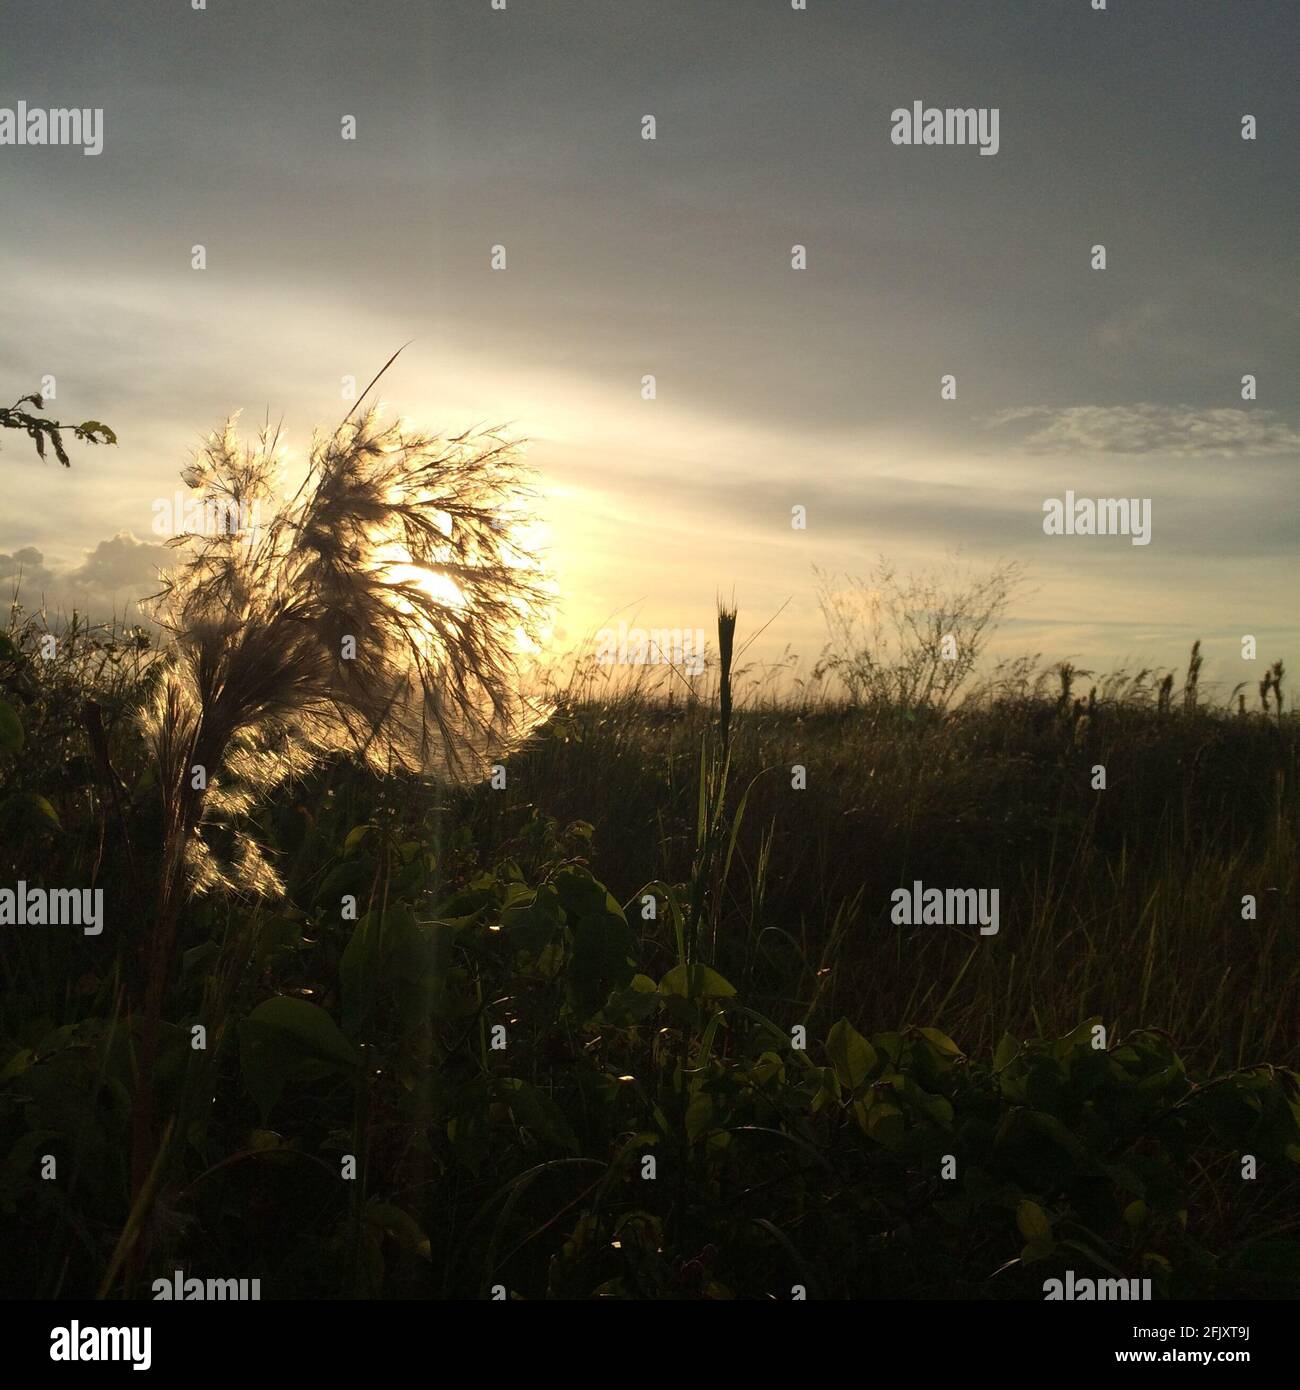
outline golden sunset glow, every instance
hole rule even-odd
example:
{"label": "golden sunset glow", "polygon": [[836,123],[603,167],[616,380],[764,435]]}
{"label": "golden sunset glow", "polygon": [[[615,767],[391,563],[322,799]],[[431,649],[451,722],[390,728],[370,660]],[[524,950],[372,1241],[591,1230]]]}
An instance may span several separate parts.
{"label": "golden sunset glow", "polygon": [[[425,591],[446,607],[458,609],[464,607],[467,601],[465,596],[456,583],[445,573],[410,563],[410,558],[404,547],[399,547],[405,555],[405,559],[393,559],[383,566],[385,577],[391,583],[413,585]],[[396,602],[407,612],[412,606],[398,595]]]}
{"label": "golden sunset glow", "polygon": [[[506,552],[507,563],[534,571],[550,598],[539,605],[531,605],[518,596],[513,600],[522,620],[513,627],[513,650],[517,656],[540,657],[549,650],[555,634],[554,611],[558,587],[553,580],[545,577],[545,568],[527,558],[550,531],[543,521],[516,522],[509,528],[514,544]],[[380,570],[385,581],[391,584],[418,587],[448,609],[463,610],[471,601],[453,578],[444,571],[413,563],[408,549],[402,542],[388,542],[376,549]],[[393,603],[404,613],[414,612],[414,606],[398,592],[394,592]]]}

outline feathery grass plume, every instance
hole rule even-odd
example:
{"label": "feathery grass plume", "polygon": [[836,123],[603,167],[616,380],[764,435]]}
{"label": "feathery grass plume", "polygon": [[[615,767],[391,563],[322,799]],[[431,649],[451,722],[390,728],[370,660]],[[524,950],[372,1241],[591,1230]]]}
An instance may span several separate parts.
{"label": "feathery grass plume", "polygon": [[[210,864],[193,834],[204,816],[235,818],[278,782],[332,751],[351,751],[380,772],[398,768],[452,782],[476,781],[494,758],[506,755],[546,712],[520,695],[514,652],[520,635],[533,636],[546,601],[535,561],[513,538],[529,492],[514,446],[492,431],[446,439],[405,433],[399,424],[382,425],[373,411],[327,438],[314,438],[306,477],[292,498],[278,496],[278,438],[264,431],[251,448],[241,445],[231,424],[209,441],[183,478],[205,503],[257,521],[247,529],[177,539],[191,548],[155,598],[155,619],[173,636],[173,654],[144,724],[158,759],[171,832],[182,836],[199,870]],[[251,886],[203,871],[195,885]],[[190,787],[194,767],[203,767],[206,787]]]}
{"label": "feathery grass plume", "polygon": [[738,611],[734,603],[728,608],[719,597],[717,604],[717,622],[719,653],[719,690],[720,730],[724,751],[729,743],[732,706],[732,671],[735,633]]}
{"label": "feathery grass plume", "polygon": [[[399,769],[457,783],[478,779],[541,721],[547,710],[520,694],[514,650],[537,635],[547,601],[536,560],[515,540],[531,492],[515,446],[493,430],[440,438],[381,423],[373,409],[326,437],[314,436],[304,479],[292,496],[282,490],[279,435],[264,429],[250,447],[240,443],[232,422],[211,437],[182,477],[204,503],[203,514],[255,519],[250,527],[175,539],[189,549],[153,600],[156,620],[173,638],[167,664],[141,722],[157,764],[163,807],[163,859],[156,918],[148,941],[144,1089],[182,905],[192,891],[214,888],[275,892],[279,877],[238,819],[275,785],[332,752],[351,752],[379,771]],[[203,834],[214,823],[230,828],[235,846],[233,862],[219,862]],[[148,1174],[148,1117],[137,1127],[136,1184]]]}
{"label": "feathery grass plume", "polygon": [[1070,707],[1071,702],[1073,681],[1077,670],[1069,660],[1060,662],[1057,668],[1060,682],[1060,693],[1058,699],[1058,708],[1063,711]]}
{"label": "feathery grass plume", "polygon": [[1168,671],[1160,682],[1158,689],[1158,699],[1157,708],[1159,714],[1168,714],[1170,710],[1172,689],[1174,678],[1173,671]]}
{"label": "feathery grass plume", "polygon": [[1200,651],[1201,641],[1198,639],[1192,644],[1183,691],[1184,713],[1193,714],[1197,707],[1199,677],[1203,663],[1203,658]]}

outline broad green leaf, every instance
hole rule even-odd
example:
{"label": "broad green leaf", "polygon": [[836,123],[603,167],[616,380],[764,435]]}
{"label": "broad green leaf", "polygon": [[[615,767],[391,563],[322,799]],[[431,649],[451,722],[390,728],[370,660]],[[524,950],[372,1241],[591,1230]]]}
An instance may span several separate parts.
{"label": "broad green leaf", "polygon": [[905,1094],[909,1102],[938,1124],[946,1128],[952,1125],[954,1111],[951,1102],[944,1096],[929,1093],[914,1084],[910,1084],[906,1087]]}
{"label": "broad green leaf", "polygon": [[208,940],[185,951],[182,958],[181,980],[187,980],[197,971],[201,970],[220,955],[220,946],[216,941]]}
{"label": "broad green leaf", "polygon": [[1073,1158],[1082,1171],[1098,1171],[1097,1162],[1077,1135],[1055,1116],[1046,1112],[1034,1110],[1018,1111],[1018,1122],[1025,1130],[1045,1136]]}
{"label": "broad green leaf", "polygon": [[845,1019],[841,1019],[832,1026],[827,1039],[827,1054],[831,1061],[840,1084],[853,1091],[865,1081],[877,1063],[876,1054],[870,1043]]}
{"label": "broad green leaf", "polygon": [[117,444],[117,436],[111,428],[101,422],[94,420],[87,420],[74,427],[74,435],[79,438],[92,443],[104,443],[112,445]]}
{"label": "broad green leaf", "polygon": [[902,1111],[899,1107],[889,1102],[877,1102],[869,1107],[867,1114],[867,1134],[875,1141],[890,1149],[895,1149],[901,1145],[904,1137],[904,1120]]}
{"label": "broad green leaf", "polygon": [[536,1136],[574,1153],[578,1150],[577,1138],[559,1106],[541,1090],[518,1078],[502,1078],[496,1085],[496,1093],[509,1108],[516,1124],[533,1132]]}
{"label": "broad green leaf", "polygon": [[958,1057],[963,1055],[960,1049],[952,1039],[938,1029],[927,1027],[919,1028],[921,1035],[943,1054],[953,1057]]}
{"label": "broad green leaf", "polygon": [[247,1024],[286,1045],[295,1047],[307,1056],[346,1067],[359,1066],[360,1056],[325,1010],[305,1000],[278,995],[259,1004],[248,1017]]}
{"label": "broad green leaf", "polygon": [[0,805],[0,813],[3,817],[34,828],[49,830],[62,830],[61,824],[55,808],[45,797],[33,792],[22,792],[9,797]]}
{"label": "broad green leaf", "polygon": [[689,999],[712,998],[733,996],[736,992],[733,986],[715,970],[699,962],[674,966],[660,981],[658,989],[661,994],[674,995]]}
{"label": "broad green leaf", "polygon": [[1041,1206],[1028,1199],[1022,1199],[1017,1205],[1016,1220],[1019,1232],[1030,1245],[1049,1243],[1052,1239],[1052,1228],[1049,1218]]}
{"label": "broad green leaf", "polygon": [[685,1127],[688,1141],[693,1143],[709,1130],[713,1123],[714,1109],[714,1101],[708,1093],[696,1093],[688,1105],[685,1116]]}
{"label": "broad green leaf", "polygon": [[24,740],[24,734],[21,722],[16,712],[4,699],[0,697],[0,752],[15,752],[22,748]]}
{"label": "broad green leaf", "polygon": [[388,1236],[403,1251],[428,1259],[431,1252],[430,1242],[412,1216],[402,1209],[390,1203],[372,1203],[365,1210],[365,1220],[370,1227]]}
{"label": "broad green leaf", "polygon": [[565,913],[573,920],[598,915],[603,915],[623,920],[624,916],[621,906],[601,883],[586,870],[576,865],[565,865],[556,871],[552,880]]}
{"label": "broad green leaf", "polygon": [[349,855],[366,840],[375,828],[367,822],[354,827],[349,831],[344,841],[343,850],[344,856]]}
{"label": "broad green leaf", "polygon": [[277,996],[256,1007],[240,1028],[240,1068],[245,1085],[260,1109],[264,1126],[287,1081],[316,1079],[356,1067],[360,1058],[325,1011],[304,1000]]}
{"label": "broad green leaf", "polygon": [[635,975],[636,942],[624,918],[599,911],[582,917],[574,927],[572,953],[568,976],[573,1003],[584,1016],[589,1017],[605,1005],[612,991],[626,989]]}

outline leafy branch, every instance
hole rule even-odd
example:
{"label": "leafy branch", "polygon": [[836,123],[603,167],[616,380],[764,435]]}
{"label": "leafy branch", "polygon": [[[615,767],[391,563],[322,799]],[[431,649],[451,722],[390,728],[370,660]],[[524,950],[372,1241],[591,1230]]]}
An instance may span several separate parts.
{"label": "leafy branch", "polygon": [[44,409],[43,397],[38,394],[30,394],[21,398],[10,407],[0,407],[0,427],[24,430],[34,440],[39,458],[45,459],[47,442],[51,445],[58,460],[64,467],[70,467],[70,460],[64,447],[62,433],[70,429],[77,440],[93,444],[117,444],[117,436],[112,429],[99,421],[89,420],[76,425],[69,425],[39,417],[22,409],[28,403],[37,411]]}

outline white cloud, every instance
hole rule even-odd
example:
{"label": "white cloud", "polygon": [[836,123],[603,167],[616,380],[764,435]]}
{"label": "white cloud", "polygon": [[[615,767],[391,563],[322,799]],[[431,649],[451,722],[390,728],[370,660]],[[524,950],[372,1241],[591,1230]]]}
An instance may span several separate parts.
{"label": "white cloud", "polygon": [[1209,409],[1141,403],[1125,406],[1018,407],[997,412],[984,421],[989,427],[1025,422],[1032,426],[1020,443],[1027,452],[1060,454],[1083,453],[1214,457],[1275,455],[1300,451],[1300,433],[1271,411],[1259,409]]}
{"label": "white cloud", "polygon": [[[175,554],[168,546],[140,540],[127,532],[120,532],[87,551],[82,564],[62,570],[46,565],[43,552],[32,545],[11,553],[0,553],[0,577],[6,601],[16,593],[18,601],[29,610],[42,608],[51,614],[76,610],[93,620],[105,620],[159,589],[158,571],[175,562]],[[142,615],[132,611],[131,621],[138,621]]]}

